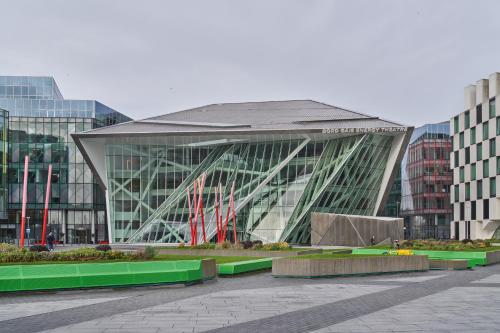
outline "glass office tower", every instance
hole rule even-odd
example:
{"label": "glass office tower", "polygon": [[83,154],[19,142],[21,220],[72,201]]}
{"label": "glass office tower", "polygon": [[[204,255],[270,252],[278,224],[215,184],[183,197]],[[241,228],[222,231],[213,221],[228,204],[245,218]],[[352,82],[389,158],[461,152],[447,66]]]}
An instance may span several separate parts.
{"label": "glass office tower", "polygon": [[[215,234],[214,202],[216,187],[221,186],[224,213],[228,206],[232,184],[235,184],[234,200],[237,213],[236,235],[241,240],[260,240],[264,242],[288,241],[294,243],[308,243],[310,239],[310,217],[312,212],[327,212],[356,215],[373,215],[382,214],[403,151],[412,129],[398,124],[313,101],[283,101],[250,103],[216,104],[72,135],[86,159],[94,168],[107,193],[107,203],[112,241],[133,243],[154,242],[177,243],[190,241],[189,210],[186,191],[193,188],[193,181],[206,173],[206,182],[203,194],[207,237],[212,238]],[[231,223],[228,234],[233,235]]]}
{"label": "glass office tower", "polygon": [[53,78],[45,77],[0,77],[0,108],[9,111],[8,190],[8,231],[2,236],[11,242],[19,236],[19,231],[11,227],[19,224],[22,202],[24,167],[24,155],[29,157],[27,212],[31,231],[30,238],[40,240],[49,163],[53,168],[48,224],[48,228],[55,232],[57,241],[69,243],[88,243],[107,240],[104,194],[96,182],[91,171],[73,142],[71,134],[127,121],[131,119],[96,101],[90,100],[67,100],[63,98]]}

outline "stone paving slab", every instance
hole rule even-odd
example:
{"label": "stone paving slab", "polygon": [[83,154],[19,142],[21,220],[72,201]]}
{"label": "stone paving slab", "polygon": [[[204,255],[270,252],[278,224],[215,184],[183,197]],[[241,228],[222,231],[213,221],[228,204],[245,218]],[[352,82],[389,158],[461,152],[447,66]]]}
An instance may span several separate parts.
{"label": "stone paving slab", "polygon": [[315,333],[344,332],[370,332],[388,330],[392,330],[400,332],[471,332],[475,331],[488,332],[500,332],[500,288],[457,287],[408,302],[334,325],[313,331]]}
{"label": "stone paving slab", "polygon": [[481,279],[477,281],[473,281],[472,283],[496,283],[500,284],[500,274],[494,274],[482,279]]}
{"label": "stone paving slab", "polygon": [[427,275],[424,275],[420,276],[402,277],[388,278],[376,279],[376,281],[398,282],[421,282],[431,280],[433,279],[445,277],[447,275],[433,275],[431,276]]}
{"label": "stone paving slab", "polygon": [[57,311],[72,308],[101,303],[119,300],[124,298],[94,298],[96,299],[64,300],[45,302],[22,303],[6,304],[0,304],[0,321],[3,321],[12,319]]}
{"label": "stone paving slab", "polygon": [[74,325],[61,327],[46,332],[59,333],[82,330],[96,332],[107,332],[111,329],[119,328],[126,330],[133,329],[140,333],[145,329],[158,331],[167,329],[170,333],[185,332],[198,332],[223,327],[274,316],[289,312],[336,301],[340,301],[354,297],[387,290],[396,286],[352,285],[318,284],[320,285],[305,285],[293,287],[264,288],[241,290],[223,291],[147,308],[137,311],[129,312],[98,320],[84,322]]}
{"label": "stone paving slab", "polygon": [[[0,332],[30,333],[35,332],[67,332],[71,333],[110,332],[210,332],[288,333],[318,331],[331,332],[386,332],[407,330],[411,332],[448,332],[451,328],[444,325],[457,316],[466,317],[470,311],[474,314],[474,325],[451,325],[453,332],[498,331],[499,324],[490,318],[498,317],[500,298],[494,290],[500,290],[496,275],[500,276],[500,264],[469,271],[456,271],[396,274],[390,277],[371,276],[364,276],[317,280],[301,279],[274,279],[269,272],[235,279],[221,279],[214,283],[201,284],[185,288],[155,287],[81,291],[77,293],[41,293],[0,297],[0,305],[14,304],[18,305],[84,299],[125,297],[122,299],[0,321]],[[479,294],[478,300],[483,299],[482,307],[473,309],[456,307],[457,303],[468,302],[472,304],[479,301],[445,296],[455,288],[460,289],[460,293]],[[402,312],[396,318],[385,315],[370,318],[368,323],[364,318],[376,313],[402,307],[423,299],[424,306]],[[423,327],[413,321],[416,314],[433,319],[436,325]],[[436,296],[440,302],[430,311],[426,297]],[[17,311],[23,313],[23,307],[19,306]],[[478,283],[470,283],[476,281],[491,281]]]}

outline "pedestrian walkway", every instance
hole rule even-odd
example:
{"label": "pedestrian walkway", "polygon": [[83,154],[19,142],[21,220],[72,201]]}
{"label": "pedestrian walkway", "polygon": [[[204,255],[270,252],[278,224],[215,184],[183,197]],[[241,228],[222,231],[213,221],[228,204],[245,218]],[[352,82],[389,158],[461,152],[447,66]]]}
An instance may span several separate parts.
{"label": "pedestrian walkway", "polygon": [[0,298],[0,332],[107,332],[167,332],[171,333],[184,332],[270,332],[274,333],[285,332],[404,332],[497,332],[500,325],[500,265],[477,268],[473,271],[455,271],[419,273],[315,280],[301,279],[273,278],[268,272],[187,287],[165,286],[124,289],[109,289],[28,294]]}

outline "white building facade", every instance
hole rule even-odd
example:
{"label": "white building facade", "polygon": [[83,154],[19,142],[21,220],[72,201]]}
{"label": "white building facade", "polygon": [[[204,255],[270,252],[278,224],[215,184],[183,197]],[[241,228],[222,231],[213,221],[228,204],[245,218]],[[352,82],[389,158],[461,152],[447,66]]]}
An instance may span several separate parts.
{"label": "white building facade", "polygon": [[453,132],[453,149],[450,160],[450,166],[453,171],[453,184],[450,197],[453,208],[453,220],[450,233],[452,239],[479,239],[500,238],[500,112],[496,106],[497,101],[500,97],[500,73],[495,73],[490,75],[488,79],[481,79],[474,85],[470,85],[465,88],[464,111],[451,119],[450,128]]}

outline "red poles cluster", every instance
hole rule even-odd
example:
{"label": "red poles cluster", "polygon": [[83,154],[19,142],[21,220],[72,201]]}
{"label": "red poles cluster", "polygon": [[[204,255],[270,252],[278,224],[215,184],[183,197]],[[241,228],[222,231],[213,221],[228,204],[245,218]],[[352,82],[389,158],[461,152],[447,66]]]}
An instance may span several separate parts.
{"label": "red poles cluster", "polygon": [[203,241],[206,242],[206,236],[204,220],[203,201],[203,191],[205,184],[206,176],[205,172],[200,178],[196,179],[193,183],[193,199],[192,199],[194,211],[194,220],[193,217],[193,210],[191,204],[191,197],[190,188],[187,189],[187,194],[189,213],[189,219],[191,238],[191,245],[197,245],[198,225],[198,216],[201,216],[201,222]]}
{"label": "red poles cluster", "polygon": [[24,248],[25,236],[25,226],[26,214],[27,192],[27,188],[28,170],[29,156],[25,155],[24,171],[23,188],[22,206],[21,217],[20,243],[19,244],[21,248]]}
{"label": "red poles cluster", "polygon": [[[24,171],[23,184],[22,209],[21,214],[21,221],[20,236],[19,247],[24,248],[25,237],[26,227],[25,223],[26,219],[27,192],[28,170],[29,160],[29,156],[25,155]],[[44,245],[46,244],[46,234],[48,214],[48,209],[50,198],[51,179],[52,169],[51,163],[48,168],[48,175],[45,200],[44,213],[41,244]]]}
{"label": "red poles cluster", "polygon": [[[203,241],[205,244],[207,241],[206,235],[205,220],[203,202],[203,192],[205,185],[206,175],[205,172],[202,176],[193,182],[193,192],[192,196],[190,188],[186,189],[188,205],[189,213],[189,220],[191,239],[190,245],[197,245],[198,239],[198,216],[201,220],[201,226]],[[216,237],[217,243],[222,243],[226,240],[229,221],[231,216],[233,223],[233,237],[236,243],[237,241],[236,224],[236,213],[234,203],[235,182],[233,182],[230,193],[229,202],[225,216],[225,221],[223,221],[223,192],[221,183],[215,189],[215,199],[214,204],[216,228]]]}
{"label": "red poles cluster", "polygon": [[48,212],[48,208],[50,199],[51,179],[52,169],[52,165],[50,164],[48,168],[48,177],[46,191],[43,222],[41,244],[44,245],[46,244],[46,232],[47,226]]}
{"label": "red poles cluster", "polygon": [[220,183],[218,187],[215,191],[215,212],[217,236],[217,243],[222,243],[226,240],[227,236],[227,232],[229,221],[230,214],[233,222],[233,236],[235,243],[237,242],[236,227],[236,213],[234,205],[234,200],[235,182],[233,182],[231,189],[228,206],[226,213],[225,221],[223,223],[223,204],[222,187]]}

